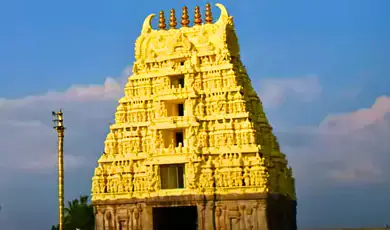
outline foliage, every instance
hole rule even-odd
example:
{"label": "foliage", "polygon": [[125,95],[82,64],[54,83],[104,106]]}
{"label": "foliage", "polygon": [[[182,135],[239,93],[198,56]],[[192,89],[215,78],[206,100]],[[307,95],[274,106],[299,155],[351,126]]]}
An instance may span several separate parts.
{"label": "foliage", "polygon": [[[75,199],[72,201],[68,201],[68,205],[64,210],[65,217],[64,218],[64,230],[73,230],[77,229],[84,230],[94,230],[94,214],[92,205],[88,203],[88,196],[80,196],[79,199]],[[58,225],[52,226],[51,230],[58,230]]]}

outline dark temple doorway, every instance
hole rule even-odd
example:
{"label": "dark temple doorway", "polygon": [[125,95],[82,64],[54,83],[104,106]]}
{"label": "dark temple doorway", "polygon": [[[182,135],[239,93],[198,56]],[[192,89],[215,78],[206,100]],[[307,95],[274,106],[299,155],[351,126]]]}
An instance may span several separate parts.
{"label": "dark temple doorway", "polygon": [[165,207],[153,208],[153,230],[198,230],[198,225],[197,206],[180,206],[178,207]]}

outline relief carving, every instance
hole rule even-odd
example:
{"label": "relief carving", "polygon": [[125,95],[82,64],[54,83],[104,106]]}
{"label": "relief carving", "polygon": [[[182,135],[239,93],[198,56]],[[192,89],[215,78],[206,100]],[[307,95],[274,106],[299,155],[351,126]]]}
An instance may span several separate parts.
{"label": "relief carving", "polygon": [[160,189],[159,171],[159,167],[157,165],[154,165],[147,167],[147,174],[148,190],[151,191],[156,191]]}
{"label": "relief carving", "polygon": [[[254,91],[247,72],[240,59],[238,43],[234,30],[232,19],[222,5],[218,4],[222,14],[216,23],[212,23],[211,13],[204,19],[207,23],[181,29],[165,29],[161,31],[151,28],[150,23],[153,15],[149,15],[144,22],[142,33],[136,42],[136,60],[133,66],[133,75],[129,77],[125,89],[125,94],[120,100],[115,114],[115,123],[111,125],[104,146],[104,152],[100,158],[92,179],[92,201],[99,201],[159,197],[170,195],[193,195],[256,194],[270,191],[295,199],[294,179],[275,136],[265,114],[259,98]],[[217,229],[264,229],[265,212],[260,205],[254,206],[244,204],[230,212],[227,206],[217,206],[215,210]],[[184,188],[170,191],[160,189],[159,164],[185,164]],[[103,213],[97,212],[97,229],[106,230],[118,228],[113,210],[107,210]],[[141,230],[143,219],[141,206],[132,206],[129,210],[127,228]],[[177,81],[177,76],[184,77],[184,84],[181,88],[172,86],[171,81]],[[208,217],[200,209],[199,221],[209,227]],[[178,111],[178,103],[184,103],[184,116],[170,116]],[[179,131],[183,133],[183,142],[178,144],[176,138],[182,138],[174,133]],[[205,212],[209,213],[212,208],[208,205]]]}

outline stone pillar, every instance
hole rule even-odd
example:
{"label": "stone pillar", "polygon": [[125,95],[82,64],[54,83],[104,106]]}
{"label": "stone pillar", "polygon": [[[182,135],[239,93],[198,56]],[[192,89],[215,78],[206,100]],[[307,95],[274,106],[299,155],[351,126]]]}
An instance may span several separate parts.
{"label": "stone pillar", "polygon": [[240,224],[240,230],[244,230],[247,229],[245,223],[245,207],[246,209],[245,205],[240,205],[239,208],[238,212],[239,216]]}
{"label": "stone pillar", "polygon": [[112,209],[107,210],[104,214],[105,218],[104,216],[104,223],[103,221],[104,226],[104,230],[114,230],[115,228],[115,218],[114,213]]}
{"label": "stone pillar", "polygon": [[153,230],[153,207],[150,205],[143,205],[141,206],[142,210],[142,230]]}
{"label": "stone pillar", "polygon": [[207,230],[206,228],[205,217],[206,205],[202,203],[198,203],[197,205],[198,215],[198,229],[201,230]]}
{"label": "stone pillar", "polygon": [[[251,205],[246,207],[245,212],[245,223],[246,229],[251,230],[252,230],[256,227],[254,227],[253,219],[254,215],[253,214],[253,210],[252,208],[253,204]],[[253,203],[252,201],[251,203]]]}
{"label": "stone pillar", "polygon": [[133,229],[136,230],[142,230],[142,212],[143,210],[138,205],[133,208],[133,222],[134,220]]}
{"label": "stone pillar", "polygon": [[208,202],[206,206],[205,215],[205,229],[203,230],[213,230],[214,228],[215,213],[214,212],[214,202]]}
{"label": "stone pillar", "polygon": [[104,230],[103,220],[104,218],[103,214],[103,210],[99,207],[95,207],[95,230]]}
{"label": "stone pillar", "polygon": [[223,204],[222,209],[222,214],[223,214],[221,223],[222,223],[221,227],[223,227],[222,229],[226,230],[228,229],[228,225],[231,223],[229,223],[228,210],[226,204]]}
{"label": "stone pillar", "polygon": [[218,230],[223,229],[222,224],[223,226],[223,217],[222,219],[223,215],[223,214],[222,210],[220,206],[216,206],[215,212],[215,216],[216,228]]}
{"label": "stone pillar", "polygon": [[128,230],[134,230],[134,225],[133,210],[134,212],[133,207],[130,206],[129,209],[129,219],[128,226]]}

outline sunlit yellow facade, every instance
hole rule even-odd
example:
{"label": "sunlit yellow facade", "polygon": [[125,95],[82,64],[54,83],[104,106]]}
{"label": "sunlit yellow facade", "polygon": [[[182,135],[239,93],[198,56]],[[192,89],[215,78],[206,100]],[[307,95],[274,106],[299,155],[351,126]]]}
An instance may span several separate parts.
{"label": "sunlit yellow facade", "polygon": [[[239,46],[232,18],[222,4],[215,4],[222,11],[217,21],[213,22],[210,5],[206,6],[205,19],[201,19],[199,8],[195,9],[194,25],[189,27],[189,19],[186,6],[184,6],[179,29],[174,10],[171,11],[169,22],[165,22],[164,14],[160,12],[159,29],[153,29],[150,24],[154,14],[149,15],[143,24],[142,31],[135,44],[135,61],[133,65],[133,73],[129,78],[124,90],[126,94],[120,100],[115,116],[115,123],[111,125],[105,144],[104,152],[98,161],[92,181],[92,199],[97,210],[97,229],[108,229],[112,226],[119,230],[118,218],[113,218],[126,208],[126,216],[123,229],[152,229],[151,224],[142,224],[142,214],[138,215],[139,220],[135,223],[133,211],[149,207],[140,203],[149,199],[168,197],[193,196],[205,196],[237,194],[241,196],[259,194],[270,194],[284,197],[288,200],[295,201],[295,190],[293,177],[285,156],[280,150],[278,142],[266,117],[260,99],[251,85],[251,81],[241,60]],[[251,223],[245,222],[247,227],[239,229],[267,229],[253,219]],[[134,201],[134,207],[118,208],[119,203],[124,203]],[[265,203],[257,199],[254,204]],[[207,224],[202,229],[210,229]]]}

